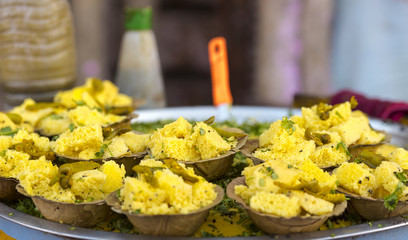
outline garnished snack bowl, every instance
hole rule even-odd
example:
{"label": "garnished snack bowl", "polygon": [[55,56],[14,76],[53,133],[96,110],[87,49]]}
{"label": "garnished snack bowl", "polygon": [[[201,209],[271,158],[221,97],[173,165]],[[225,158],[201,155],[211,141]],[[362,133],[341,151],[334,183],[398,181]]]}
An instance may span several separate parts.
{"label": "garnished snack bowl", "polygon": [[38,196],[31,196],[27,194],[23,187],[17,185],[16,189],[21,194],[31,198],[36,206],[44,217],[49,220],[56,222],[63,223],[75,226],[84,227],[92,227],[96,225],[101,222],[105,221],[112,213],[110,207],[106,204],[104,200],[100,200],[91,202],[75,203],[65,203],[52,201]]}
{"label": "garnished snack bowl", "polygon": [[268,234],[283,234],[316,231],[329,217],[333,216],[337,216],[343,213],[347,206],[347,202],[346,201],[336,204],[334,208],[332,213],[319,216],[302,216],[287,218],[282,217],[270,214],[262,213],[257,211],[250,208],[241,197],[236,194],[234,189],[236,185],[245,185],[245,177],[239,177],[231,181],[226,190],[227,196],[233,199],[243,207],[247,212],[249,216],[258,228]]}
{"label": "garnished snack bowl", "polygon": [[11,201],[20,199],[24,197],[23,195],[19,193],[16,189],[18,182],[19,181],[14,178],[12,178],[0,177],[0,199],[4,200],[8,200]]}
{"label": "garnished snack bowl", "polygon": [[136,230],[145,235],[162,236],[190,236],[196,232],[198,228],[202,225],[208,215],[210,209],[220,203],[224,196],[224,190],[218,184],[215,188],[217,196],[213,203],[190,213],[185,214],[153,215],[149,215],[127,211],[121,211],[121,204],[117,196],[117,191],[111,193],[105,200],[108,205],[111,206],[113,211],[117,213],[126,215],[129,220],[133,225]]}
{"label": "garnished snack bowl", "polygon": [[[188,167],[193,167],[196,174],[201,176],[205,178],[205,179],[209,181],[217,179],[225,175],[230,169],[234,158],[237,152],[239,152],[242,147],[246,144],[248,137],[246,134],[240,137],[237,137],[238,141],[237,145],[232,149],[228,151],[220,156],[214,158],[195,161],[178,161],[184,164]],[[243,134],[242,130],[235,128],[224,128],[222,129],[230,133],[239,133]]]}

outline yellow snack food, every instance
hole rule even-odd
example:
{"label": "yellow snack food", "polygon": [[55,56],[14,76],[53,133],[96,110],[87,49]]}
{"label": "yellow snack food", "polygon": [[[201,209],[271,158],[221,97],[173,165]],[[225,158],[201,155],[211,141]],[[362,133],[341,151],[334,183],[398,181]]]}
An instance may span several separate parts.
{"label": "yellow snack food", "polygon": [[20,115],[23,119],[23,122],[29,122],[32,126],[36,126],[39,120],[53,113],[54,111],[53,107],[48,107],[44,108],[34,111],[29,110],[26,108],[32,105],[34,105],[37,103],[32,99],[26,99],[21,105],[14,108],[9,112],[14,113],[15,113]]}
{"label": "yellow snack food", "polygon": [[105,126],[109,124],[123,120],[126,117],[110,114],[105,114],[101,112],[96,109],[92,109],[86,106],[79,106],[69,111],[68,112],[68,116],[71,122],[75,124],[75,126],[99,125]]}
{"label": "yellow snack food", "polygon": [[107,80],[103,81],[99,79],[95,78],[87,78],[85,85],[77,87],[67,91],[62,91],[57,93],[54,98],[54,102],[63,104],[69,108],[74,108],[80,105],[87,105],[88,107],[95,108],[95,107],[104,108],[104,110],[108,110],[113,107],[132,107],[132,99],[124,94],[119,93],[119,89],[111,82]]}
{"label": "yellow snack food", "polygon": [[[281,120],[277,120],[276,122],[272,123],[268,131],[264,132],[259,138],[260,148],[254,152],[254,156],[261,159],[266,160],[282,160],[290,164],[300,164],[303,159],[307,159],[315,150],[316,146],[314,141],[309,141],[305,139],[305,130],[296,124],[293,124],[289,131],[284,126],[284,122]],[[288,122],[292,120],[284,120]]]}
{"label": "yellow snack food", "polygon": [[257,192],[250,200],[250,206],[255,210],[265,213],[273,214],[279,216],[287,218],[298,216],[301,212],[301,208],[298,197],[287,197],[286,195],[277,193],[272,193],[263,191],[261,192]]}
{"label": "yellow snack food", "polygon": [[388,155],[388,160],[394,162],[396,162],[402,169],[407,170],[408,170],[408,151],[402,148],[397,148]]}
{"label": "yellow snack food", "polygon": [[5,113],[1,112],[0,113],[0,129],[7,127],[9,127],[13,130],[16,129],[16,125]]}
{"label": "yellow snack food", "polygon": [[95,125],[88,125],[90,126],[78,127],[72,131],[68,130],[62,134],[55,142],[53,149],[54,152],[62,156],[77,157],[79,153],[87,149],[98,149],[102,146],[103,140],[102,130],[101,126]]}
{"label": "yellow snack food", "polygon": [[0,151],[3,151],[7,149],[12,146],[12,137],[10,136],[0,136]]}
{"label": "yellow snack food", "polygon": [[[234,189],[235,193],[241,197],[252,209],[262,212],[276,215],[287,218],[301,215],[303,210],[312,215],[322,215],[332,212],[334,208],[334,203],[344,201],[344,195],[331,193],[337,188],[336,181],[336,176],[332,176],[328,173],[318,168],[314,163],[309,160],[304,161],[301,166],[297,167],[279,160],[271,160],[261,164],[245,168],[242,173],[245,177],[246,185],[236,185]],[[332,200],[332,202],[327,201]]]}
{"label": "yellow snack food", "polygon": [[61,176],[57,167],[50,162],[41,157],[39,160],[30,160],[27,169],[21,172],[18,176],[21,185],[28,194],[32,196],[40,196],[53,201],[69,203],[86,202],[104,199],[108,194],[122,187],[124,177],[125,173],[124,166],[120,166],[113,161],[109,161],[103,164],[99,169],[80,171],[72,174],[69,179],[69,188],[62,187],[59,180]]}
{"label": "yellow snack food", "polygon": [[136,153],[145,151],[146,149],[145,141],[146,141],[149,135],[147,134],[137,134],[134,132],[130,131],[119,136],[119,138],[123,139],[123,140],[126,145],[131,151],[131,152]]}
{"label": "yellow snack food", "polygon": [[336,176],[330,174],[326,172],[321,169],[315,164],[310,160],[305,160],[299,168],[301,170],[300,177],[303,184],[307,186],[308,190],[317,193],[319,192],[328,193],[332,190],[338,189],[337,188],[336,180],[337,182]]}
{"label": "yellow snack food", "polygon": [[149,136],[146,141],[147,147],[150,148],[152,154],[156,159],[169,158],[173,158],[182,161],[196,161],[202,159],[207,159],[217,157],[235,147],[237,142],[235,137],[231,137],[226,140],[210,126],[202,122],[196,123],[194,127],[188,122],[184,118],[180,117],[176,121],[166,125],[162,128],[158,129]]}
{"label": "yellow snack food", "polygon": [[[329,115],[328,119],[325,120],[320,118],[318,111],[319,105],[316,105],[310,108],[301,108],[303,118],[305,119],[305,128],[309,128],[313,131],[324,130],[328,130],[332,127],[340,124],[349,119],[351,115],[351,107],[350,102],[347,101],[334,107],[332,110],[328,111]],[[330,108],[330,105],[321,103],[327,108]]]}
{"label": "yellow snack food", "polygon": [[201,159],[209,159],[220,155],[235,147],[235,144],[230,144],[225,140],[210,126],[202,122],[198,122],[193,128],[193,132],[191,138],[195,142],[195,146],[197,150],[200,155]]}
{"label": "yellow snack food", "polygon": [[152,179],[149,183],[146,178],[141,175],[136,178],[126,177],[124,185],[120,192],[120,199],[122,203],[122,209],[134,212],[152,215],[159,214],[165,214],[188,213],[210,204],[213,202],[217,195],[214,189],[214,185],[208,182],[203,178],[195,175],[192,169],[186,169],[183,165],[179,165],[187,171],[189,175],[199,179],[193,183],[186,181],[180,176],[176,174],[171,170],[158,162],[150,159],[141,161],[140,165],[148,168],[161,166],[153,171]]}
{"label": "yellow snack food", "polygon": [[51,151],[51,144],[48,138],[46,137],[42,137],[36,133],[30,133],[24,130],[20,130],[13,136],[12,141],[12,145],[18,144],[23,142],[24,140],[33,141],[36,149],[43,152],[47,152]]}
{"label": "yellow snack food", "polygon": [[52,148],[54,152],[61,156],[87,160],[94,159],[105,159],[113,157],[117,158],[134,154],[133,149],[137,151],[142,150],[144,151],[146,147],[145,143],[146,135],[140,135],[130,132],[114,137],[110,140],[104,141],[102,126],[98,125],[88,125],[83,127],[73,128],[64,132],[55,142]]}
{"label": "yellow snack food", "polygon": [[266,161],[271,160],[282,160],[290,164],[301,165],[303,161],[309,159],[321,168],[325,168],[333,166],[337,166],[349,160],[350,156],[347,151],[347,147],[351,145],[376,144],[380,142],[385,138],[384,134],[371,129],[368,117],[360,111],[352,111],[350,102],[344,102],[344,103],[332,106],[327,104],[321,103],[310,108],[302,108],[302,116],[293,116],[289,119],[285,117],[271,124],[269,130],[263,133],[259,138],[259,148],[252,154],[256,157]]}
{"label": "yellow snack food", "polygon": [[[396,163],[395,162],[383,161],[375,170],[375,175],[380,186],[381,185],[386,191],[387,195],[393,193],[396,188],[397,185],[400,180],[393,174],[396,173],[400,173],[403,171],[401,167]],[[378,197],[382,198],[386,195]],[[405,185],[403,192],[406,188]]]}
{"label": "yellow snack food", "polygon": [[350,163],[343,163],[340,167],[336,168],[333,172],[339,182],[340,186],[353,193],[366,197],[371,197],[376,189],[380,186],[376,176],[372,173],[367,168],[365,164]]}
{"label": "yellow snack food", "polygon": [[25,170],[28,164],[30,157],[30,155],[26,153],[13,150],[3,150],[0,154],[0,176],[2,177],[6,177],[17,178],[17,177],[20,173],[21,172]]}
{"label": "yellow snack food", "polygon": [[64,111],[58,114],[51,114],[39,120],[39,121],[36,126],[36,129],[40,129],[41,133],[47,136],[53,136],[58,135],[64,132],[69,129],[70,124],[72,123],[70,119],[68,117],[68,111]]}
{"label": "yellow snack food", "polygon": [[39,158],[41,159],[35,160],[30,160],[27,168],[25,171],[21,171],[17,177],[21,185],[28,194],[33,196],[45,194],[50,196],[49,189],[51,184],[54,180],[58,178],[58,167],[53,165],[52,162],[47,160],[43,157]]}
{"label": "yellow snack food", "polygon": [[322,215],[327,214],[333,211],[334,207],[334,204],[330,202],[325,200],[306,193],[301,191],[292,191],[290,194],[299,198],[299,203],[302,209],[313,215]]}

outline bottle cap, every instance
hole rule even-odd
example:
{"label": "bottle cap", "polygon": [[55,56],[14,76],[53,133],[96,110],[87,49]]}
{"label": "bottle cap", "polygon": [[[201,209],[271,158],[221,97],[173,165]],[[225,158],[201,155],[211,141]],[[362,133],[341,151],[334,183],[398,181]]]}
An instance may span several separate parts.
{"label": "bottle cap", "polygon": [[129,7],[125,9],[125,29],[128,30],[147,30],[152,28],[152,9],[149,5],[149,7],[139,8],[131,8]]}

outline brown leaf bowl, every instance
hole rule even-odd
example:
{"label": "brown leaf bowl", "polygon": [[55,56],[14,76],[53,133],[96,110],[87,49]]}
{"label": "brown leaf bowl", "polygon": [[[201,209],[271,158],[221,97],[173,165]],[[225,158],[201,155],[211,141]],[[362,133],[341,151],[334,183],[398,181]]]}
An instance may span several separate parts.
{"label": "brown leaf bowl", "polygon": [[332,213],[319,216],[300,216],[288,218],[280,217],[275,215],[262,213],[254,210],[249,207],[241,197],[235,194],[234,187],[237,185],[245,185],[245,177],[238,177],[232,181],[227,187],[227,196],[233,199],[238,203],[245,209],[249,216],[258,228],[268,234],[283,234],[316,231],[329,217],[333,216],[337,216],[343,213],[347,206],[347,201],[344,201],[338,204],[336,204]]}
{"label": "brown leaf bowl", "polygon": [[18,185],[18,180],[14,178],[10,178],[0,177],[0,198],[1,200],[5,200],[12,201],[24,198],[25,197],[16,190],[17,183]]}
{"label": "brown leaf bowl", "polygon": [[257,138],[255,139],[249,139],[244,146],[240,150],[246,157],[251,159],[255,165],[265,162],[265,160],[260,159],[254,156],[253,154],[258,147],[259,149],[259,139]]}
{"label": "brown leaf bowl", "polygon": [[349,203],[349,209],[353,212],[358,214],[365,219],[370,221],[384,219],[393,217],[403,215],[408,213],[408,202],[404,202],[398,201],[398,202],[394,210],[389,210],[385,208],[383,199],[377,199],[369,197],[364,197],[353,193],[349,191],[342,188],[338,188],[337,190],[342,193],[343,193],[350,198]]}
{"label": "brown leaf bowl", "polygon": [[119,157],[119,158],[112,157],[104,159],[88,159],[90,160],[85,159],[73,158],[71,157],[56,155],[60,158],[65,159],[67,163],[71,163],[81,161],[92,161],[100,164],[101,165],[106,161],[112,160],[116,162],[119,165],[123,164],[125,168],[126,172],[126,176],[130,176],[133,172],[132,167],[139,164],[140,162],[144,157],[147,153],[147,151],[143,151],[143,152],[136,153],[131,155]]}
{"label": "brown leaf bowl", "polygon": [[[188,167],[193,167],[196,174],[201,176],[205,178],[205,179],[209,181],[217,179],[225,175],[230,169],[234,158],[236,153],[239,152],[242,147],[246,144],[249,135],[242,137],[238,137],[238,142],[236,147],[225,153],[217,157],[209,159],[205,159],[196,161],[178,161],[184,164]],[[243,133],[242,130],[235,128],[224,128],[222,129],[230,132]]]}
{"label": "brown leaf bowl", "polygon": [[31,196],[27,194],[22,186],[17,185],[16,190],[20,193],[28,197],[31,197],[34,203],[44,217],[49,220],[56,222],[63,223],[75,226],[84,227],[92,227],[96,225],[101,222],[105,221],[112,213],[110,207],[106,204],[104,200],[100,200],[91,202],[77,203],[65,203],[52,201],[38,196]]}
{"label": "brown leaf bowl", "polygon": [[221,202],[224,196],[224,190],[218,185],[214,188],[217,193],[217,197],[212,204],[206,206],[196,211],[190,213],[184,214],[158,215],[149,215],[133,213],[129,211],[122,211],[121,208],[120,202],[116,195],[116,191],[111,193],[105,200],[109,206],[111,206],[113,211],[117,213],[126,215],[129,220],[137,231],[145,235],[162,236],[190,236],[195,233],[200,226],[204,223],[205,219],[208,215],[209,210]]}

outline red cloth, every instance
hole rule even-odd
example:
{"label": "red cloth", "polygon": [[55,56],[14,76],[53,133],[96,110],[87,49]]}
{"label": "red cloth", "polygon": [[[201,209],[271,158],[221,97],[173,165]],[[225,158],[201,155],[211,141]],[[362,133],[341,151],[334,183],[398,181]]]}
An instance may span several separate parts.
{"label": "red cloth", "polygon": [[371,99],[366,97],[359,93],[348,90],[344,90],[335,94],[331,99],[331,104],[336,104],[344,102],[349,100],[353,96],[357,99],[358,105],[356,109],[360,110],[371,116],[379,118],[385,120],[389,119],[393,121],[399,121],[404,115],[408,113],[408,104],[404,102],[397,102],[385,101],[377,99]]}

